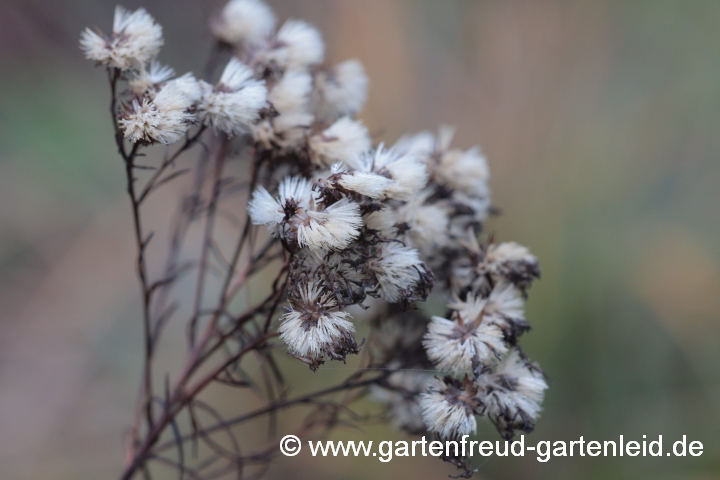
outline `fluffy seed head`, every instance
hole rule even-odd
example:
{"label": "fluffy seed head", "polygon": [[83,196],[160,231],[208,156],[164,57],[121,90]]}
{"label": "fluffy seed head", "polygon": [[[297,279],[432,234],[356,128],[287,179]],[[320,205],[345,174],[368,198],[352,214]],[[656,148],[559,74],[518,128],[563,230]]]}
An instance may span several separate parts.
{"label": "fluffy seed head", "polygon": [[451,150],[442,155],[440,163],[436,168],[434,172],[434,178],[439,183],[460,191],[473,197],[487,197],[489,190],[487,183],[489,179],[489,170],[486,159],[477,146],[466,151],[456,150]]}
{"label": "fluffy seed head", "polygon": [[278,224],[282,223],[286,215],[286,207],[292,206],[293,210],[290,214],[294,214],[296,208],[307,209],[312,195],[312,185],[305,177],[295,177],[287,177],[282,181],[278,187],[278,197],[274,198],[264,187],[260,186],[254,191],[250,202],[248,208],[252,223],[256,225],[267,225],[272,232]]}
{"label": "fluffy seed head", "polygon": [[376,173],[392,180],[385,192],[385,197],[400,200],[408,200],[424,188],[428,179],[427,166],[411,154],[400,154],[391,149],[387,151],[382,144],[373,152],[354,156],[349,159],[348,164],[353,168],[359,171]]}
{"label": "fluffy seed head", "polygon": [[315,88],[313,100],[313,112],[317,118],[323,121],[331,122],[342,116],[353,116],[362,110],[367,99],[368,81],[363,65],[359,60],[351,59],[336,65],[330,69],[318,72],[315,78]]}
{"label": "fluffy seed head", "polygon": [[261,0],[232,0],[225,5],[218,17],[211,22],[212,33],[221,41],[230,44],[246,44],[253,45],[271,36],[275,28],[276,18],[271,8]]}
{"label": "fluffy seed head", "polygon": [[250,51],[250,62],[256,70],[264,74],[269,71],[275,74],[294,69],[308,69],[321,64],[324,59],[325,46],[321,35],[317,29],[306,22],[299,20],[289,20],[284,23],[273,37],[258,45]]}
{"label": "fluffy seed head", "polygon": [[343,117],[319,134],[309,138],[309,144],[311,159],[318,166],[330,167],[334,163],[339,162],[350,165],[354,162],[355,157],[371,149],[371,142],[367,128],[360,121],[355,121],[348,117]]}
{"label": "fluffy seed head", "polygon": [[528,330],[530,326],[525,319],[524,308],[524,298],[522,292],[512,284],[502,280],[495,286],[487,299],[481,295],[470,296],[465,302],[457,301],[448,304],[449,308],[456,310],[463,318],[474,319],[482,316],[484,321],[498,326],[503,332],[506,338],[513,341],[519,335]]}
{"label": "fluffy seed head", "polygon": [[476,432],[477,426],[474,412],[481,405],[476,398],[476,391],[469,382],[460,382],[446,376],[443,380],[436,378],[429,382],[427,392],[421,395],[421,405],[424,421],[429,431],[438,433],[443,438],[448,438],[456,436],[469,435]]}
{"label": "fluffy seed head", "polygon": [[538,367],[525,358],[517,349],[513,349],[500,363],[493,373],[485,374],[478,377],[477,381],[480,387],[479,397],[486,407],[486,414],[505,438],[511,438],[516,430],[528,432],[533,430],[535,421],[539,415],[545,391],[548,387],[543,374]]}
{"label": "fluffy seed head", "polygon": [[334,163],[331,168],[331,175],[325,182],[335,188],[341,188],[348,191],[358,193],[373,198],[384,198],[393,181],[386,177],[373,173],[358,171],[349,172],[342,163]]}
{"label": "fluffy seed head", "polygon": [[432,286],[432,276],[422,262],[418,251],[395,242],[381,244],[374,258],[369,259],[368,267],[374,274],[378,282],[379,292],[383,298],[392,303],[397,303],[404,299],[424,299]]}
{"label": "fluffy seed head", "polygon": [[428,331],[423,342],[430,360],[434,362],[439,370],[454,373],[472,373],[476,366],[489,364],[508,350],[503,341],[503,332],[496,325],[484,322],[481,317],[472,320],[459,317],[454,321],[434,316],[428,327]]}
{"label": "fluffy seed head", "polygon": [[313,282],[301,287],[298,296],[290,299],[290,311],[281,318],[281,324],[278,329],[284,342],[288,345],[291,353],[304,359],[315,361],[322,359],[323,355],[327,355],[334,359],[344,360],[348,353],[355,353],[359,350],[355,340],[355,328],[349,320],[350,316],[347,312],[337,310],[337,304],[332,295]]}
{"label": "fluffy seed head", "polygon": [[87,58],[93,60],[97,63],[124,70],[139,70],[157,55],[163,43],[162,27],[155,22],[145,9],[141,8],[131,13],[119,5],[115,10],[113,32],[109,37],[88,28],[81,35],[81,47]]}
{"label": "fluffy seed head", "polygon": [[256,121],[259,116],[259,111],[266,105],[267,91],[264,81],[254,79],[252,70],[234,57],[226,67],[217,86],[213,87],[203,82],[204,95],[198,106],[198,113],[202,122],[230,135],[234,135],[246,131],[250,125]]}
{"label": "fluffy seed head", "polygon": [[[313,250],[338,250],[347,247],[358,235],[363,223],[358,204],[344,198],[326,207],[317,201],[312,190],[312,185],[308,180],[301,177],[288,177],[279,185],[277,198],[273,199],[263,187],[259,187],[254,193],[248,209],[254,224],[265,224],[277,234],[281,235],[288,241]],[[275,228],[282,223],[280,230]]]}
{"label": "fluffy seed head", "polygon": [[296,226],[298,243],[301,247],[306,246],[311,249],[339,250],[348,246],[358,235],[363,223],[358,204],[347,199],[343,199],[320,211],[309,209],[296,215],[290,220],[290,224]]}
{"label": "fluffy seed head", "polygon": [[141,101],[133,100],[131,110],[119,120],[119,124],[124,133],[125,137],[134,142],[141,141],[151,143],[155,142],[167,144],[173,143],[181,138],[188,129],[188,122],[194,117],[186,110],[192,105],[193,101],[188,95],[186,82],[180,79],[169,82],[160,90],[152,101],[146,98]]}
{"label": "fluffy seed head", "polygon": [[155,89],[161,84],[167,81],[175,75],[175,70],[168,66],[164,66],[155,60],[152,60],[149,71],[145,66],[138,72],[134,76],[128,83],[131,89],[136,95],[141,96],[147,94],[154,93]]}
{"label": "fluffy seed head", "polygon": [[288,69],[297,68],[303,68],[321,64],[324,59],[325,46],[321,34],[316,28],[304,21],[300,20],[287,20],[278,31],[276,36],[276,40],[282,47],[284,59],[284,67]]}
{"label": "fluffy seed head", "polygon": [[252,127],[253,138],[264,147],[268,149],[276,147],[282,150],[289,150],[300,147],[305,141],[313,121],[313,117],[308,111],[308,107],[312,85],[312,79],[310,74],[303,70],[288,70],[278,82],[273,86],[268,95],[268,100],[278,114],[274,117],[264,119]]}
{"label": "fluffy seed head", "polygon": [[367,222],[369,227],[380,231],[389,238],[398,238],[408,245],[417,249],[420,253],[422,258],[426,260],[432,259],[448,241],[449,212],[442,203],[425,203],[431,192],[427,191],[414,196],[406,203],[394,209],[387,208],[369,215]]}

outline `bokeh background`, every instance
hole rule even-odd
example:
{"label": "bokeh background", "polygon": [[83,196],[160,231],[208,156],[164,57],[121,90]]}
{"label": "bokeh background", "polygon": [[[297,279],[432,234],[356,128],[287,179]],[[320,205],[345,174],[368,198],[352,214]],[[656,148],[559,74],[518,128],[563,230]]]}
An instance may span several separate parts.
{"label": "bokeh background", "polygon": [[[706,452],[700,458],[555,458],[543,465],[531,457],[477,459],[479,478],[720,479],[720,57],[720,1],[642,1],[270,0],[280,18],[301,17],[317,25],[325,35],[330,63],[357,56],[365,63],[371,82],[369,101],[362,116],[380,141],[450,122],[457,126],[456,145],[482,145],[491,165],[494,202],[504,213],[489,225],[498,238],[527,244],[540,259],[543,276],[532,288],[527,310],[535,331],[522,338],[526,351],[545,368],[552,380],[543,415],[528,442],[579,438],[602,440],[664,436],[666,446],[683,435],[703,442]],[[0,5],[0,473],[2,479],[67,479],[116,478],[122,463],[122,434],[130,420],[141,367],[139,305],[132,260],[133,243],[121,161],[115,154],[107,111],[108,93],[104,72],[83,59],[77,47],[80,30],[90,24],[109,30],[115,0],[4,0]],[[159,58],[181,72],[201,69],[211,44],[204,19],[222,3],[181,0],[126,0],[125,7],[145,6],[164,27],[166,45]],[[371,458],[321,459],[302,456],[279,460],[268,478],[444,478],[455,469],[432,458],[399,458],[385,464]],[[375,425],[362,431],[338,431],[332,438],[403,440],[403,434]],[[291,365],[297,383],[324,384],[348,373],[337,370],[316,373]],[[256,401],[218,389],[214,400],[230,411]],[[148,221],[165,221],[174,198],[170,193],[155,202]],[[496,439],[492,426],[481,426],[479,437]],[[180,334],[163,345],[171,351]]]}

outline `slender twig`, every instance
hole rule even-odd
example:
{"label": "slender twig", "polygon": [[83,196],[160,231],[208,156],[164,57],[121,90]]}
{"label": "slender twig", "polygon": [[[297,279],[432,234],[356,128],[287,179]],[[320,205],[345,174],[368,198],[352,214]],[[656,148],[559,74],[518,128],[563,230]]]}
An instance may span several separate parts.
{"label": "slender twig", "polygon": [[[117,120],[117,82],[121,76],[118,69],[109,69],[108,72],[111,89],[111,97],[110,112],[115,132],[115,137],[119,153],[124,158],[127,184],[127,191],[131,201],[137,256],[136,266],[143,300],[143,327],[145,343],[145,363],[143,383],[144,387],[144,409],[148,426],[151,427],[153,422],[152,366],[151,359],[153,352],[153,339],[150,314],[151,290],[149,285],[145,255],[146,248],[152,235],[145,237],[143,230],[140,211],[140,204],[136,189],[136,180],[134,174],[135,159],[141,144],[135,142],[130,152],[126,151],[123,135]],[[133,436],[137,433],[138,423],[134,421]]]}
{"label": "slender twig", "polygon": [[218,139],[214,156],[214,171],[212,191],[206,214],[206,222],[199,268],[198,277],[195,294],[192,319],[190,320],[188,333],[190,348],[194,347],[195,341],[196,325],[198,318],[203,296],[209,256],[212,245],[212,236],[214,225],[215,215],[222,185],[222,173],[227,153],[228,139],[227,135],[222,135]]}
{"label": "slender twig", "polygon": [[[203,434],[209,434],[247,421],[280,409],[284,409],[302,404],[310,403],[315,398],[328,395],[339,392],[364,387],[381,382],[387,378],[391,372],[385,370],[381,375],[367,379],[355,381],[347,381],[342,384],[312,392],[305,395],[288,400],[270,404],[255,410],[208,427],[203,430]],[[160,444],[152,450],[155,454],[159,453],[169,448],[176,446],[176,441],[174,440]],[[192,439],[192,435],[186,435],[180,439],[183,443]]]}
{"label": "slender twig", "polygon": [[[173,393],[168,399],[158,420],[151,426],[143,442],[137,449],[134,456],[121,477],[122,480],[129,480],[151,455],[151,451],[165,429],[174,419],[181,410],[186,406],[218,375],[232,362],[227,361],[203,377],[190,387],[186,387],[192,369],[186,369],[186,373],[179,379]],[[278,334],[270,334],[258,337],[235,355],[231,361],[235,361],[256,348],[267,340]],[[194,363],[196,359],[190,359],[190,363]],[[172,444],[177,445],[177,439]]]}
{"label": "slender twig", "polygon": [[187,136],[185,141],[181,147],[174,153],[166,157],[149,180],[137,199],[141,204],[154,189],[170,180],[170,177],[166,177],[165,179],[159,180],[164,171],[178,159],[180,155],[192,147],[200,138],[205,131],[206,128],[203,124],[193,136]]}

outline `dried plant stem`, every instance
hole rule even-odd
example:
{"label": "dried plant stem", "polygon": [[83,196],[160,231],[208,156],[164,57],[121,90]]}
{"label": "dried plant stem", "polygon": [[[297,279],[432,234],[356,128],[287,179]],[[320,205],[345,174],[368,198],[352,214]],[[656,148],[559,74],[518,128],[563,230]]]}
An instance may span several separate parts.
{"label": "dried plant stem", "polygon": [[229,138],[225,134],[217,138],[213,156],[214,171],[211,197],[207,208],[205,229],[202,244],[202,249],[193,309],[193,315],[189,325],[188,335],[191,349],[195,342],[195,333],[203,296],[209,256],[212,245],[212,236],[218,201],[220,196],[222,184],[222,173],[225,163]]}
{"label": "dried plant stem", "polygon": [[[149,430],[143,442],[137,449],[132,461],[126,468],[120,479],[129,480],[148,458],[151,450],[166,428],[173,420],[176,415],[189,403],[220,373],[228,366],[227,362],[206,375],[194,385],[186,389],[186,385],[192,372],[197,366],[197,353],[189,359],[184,373],[178,381],[173,393],[167,402],[159,418]],[[276,334],[262,336],[246,346],[233,357],[234,362]]]}
{"label": "dried plant stem", "polygon": [[[346,381],[338,385],[309,393],[293,399],[276,403],[273,403],[242,415],[208,427],[204,429],[204,434],[210,434],[253,419],[272,412],[308,403],[316,398],[343,391],[347,391],[369,386],[384,381],[393,372],[385,371],[381,374],[372,378],[361,380],[354,380],[355,374]],[[171,441],[158,445],[153,451],[153,453],[159,453],[176,445],[176,441]],[[192,435],[186,435],[179,439],[184,442],[192,439]]]}
{"label": "dried plant stem", "polygon": [[[254,263],[260,261],[273,245],[272,241],[256,256],[252,256],[239,275],[236,268],[251,231],[249,217],[234,251],[217,306],[198,341],[192,340],[189,354],[181,374],[165,400],[158,418],[154,413],[153,374],[152,370],[155,334],[151,312],[153,292],[159,287],[171,284],[174,277],[172,270],[181,239],[176,236],[173,243],[177,248],[168,260],[168,279],[152,284],[149,279],[146,258],[147,245],[152,237],[144,232],[140,207],[154,189],[172,179],[175,174],[162,178],[163,173],[187,150],[198,141],[205,129],[201,127],[194,135],[186,137],[186,141],[175,153],[167,156],[142,189],[138,189],[135,174],[139,143],[135,143],[130,151],[126,150],[122,133],[117,122],[117,82],[120,77],[118,70],[110,69],[109,74],[112,98],[110,107],[118,150],[125,163],[128,196],[131,203],[137,255],[136,264],[143,302],[143,330],[145,339],[143,380],[132,428],[130,445],[126,457],[126,468],[121,478],[129,480],[151,457],[167,464],[174,462],[151,455],[151,451],[167,427],[173,424],[178,413],[194,401],[205,388],[229,367],[237,362],[248,352],[255,350],[278,334],[265,331],[190,385],[191,378],[200,366],[217,351],[248,321],[258,314],[267,311],[265,324],[269,324],[282,297],[287,279],[281,285],[280,280],[287,270],[288,261],[273,282],[273,290],[265,300],[236,318],[232,329],[219,335],[217,322],[234,295],[246,282],[253,269]],[[209,262],[209,253],[212,243],[214,221],[222,188],[222,173],[227,153],[227,137],[221,137],[216,143],[213,158],[214,170],[212,191],[206,213],[206,220],[196,293],[191,322],[193,332],[200,313],[204,284]],[[256,185],[259,163],[253,161],[251,185]],[[143,440],[139,439],[143,414],[148,425]]]}
{"label": "dried plant stem", "polygon": [[152,331],[150,311],[151,291],[148,280],[145,252],[152,235],[145,237],[143,230],[140,211],[141,199],[137,196],[135,175],[134,173],[136,156],[139,149],[139,144],[135,142],[130,152],[126,152],[123,135],[119,128],[116,115],[116,87],[120,72],[116,69],[109,69],[112,98],[110,108],[118,149],[125,163],[127,186],[127,191],[131,201],[137,256],[136,265],[143,301],[142,307],[143,315],[143,327],[145,342],[144,350],[145,358],[145,364],[143,380],[145,404],[143,409],[149,426],[153,424],[152,383],[152,366],[151,359],[153,352]]}

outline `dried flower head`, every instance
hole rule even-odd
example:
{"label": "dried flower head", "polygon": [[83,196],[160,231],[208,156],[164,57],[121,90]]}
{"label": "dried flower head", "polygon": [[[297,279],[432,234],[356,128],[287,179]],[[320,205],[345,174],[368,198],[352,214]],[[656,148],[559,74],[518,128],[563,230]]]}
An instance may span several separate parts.
{"label": "dried flower head", "polygon": [[506,340],[512,344],[516,342],[518,336],[530,329],[530,325],[525,318],[524,309],[524,297],[521,291],[511,284],[504,281],[495,285],[489,296],[485,298],[481,295],[471,296],[465,301],[458,301],[448,304],[449,308],[457,310],[460,315],[470,318],[481,315],[486,322],[497,326],[503,331]]}
{"label": "dried flower head", "polygon": [[514,242],[507,242],[498,244],[490,243],[485,250],[483,260],[477,265],[476,270],[479,277],[487,279],[487,274],[495,282],[505,279],[524,291],[534,279],[539,277],[540,273],[537,258],[529,252],[527,248]]}
{"label": "dried flower head", "polygon": [[417,251],[395,242],[381,243],[373,258],[370,258],[367,264],[367,269],[372,272],[377,282],[377,287],[381,297],[392,303],[404,301],[425,300],[432,287],[434,279],[432,274],[422,262]]}
{"label": "dried flower head", "polygon": [[184,135],[193,116],[188,110],[195,100],[192,96],[196,95],[191,85],[196,83],[193,76],[185,76],[166,83],[152,101],[147,98],[139,99],[133,99],[132,104],[119,121],[120,126],[126,138],[133,142],[158,143],[170,144],[176,142]]}
{"label": "dried flower head", "polygon": [[496,325],[483,321],[482,316],[464,319],[461,315],[456,315],[454,320],[450,320],[440,317],[434,316],[428,327],[428,332],[423,343],[427,350],[428,357],[434,362],[439,370],[453,373],[470,374],[478,365],[487,365],[507,351],[503,338],[503,332]]}
{"label": "dried flower head", "polygon": [[409,200],[424,188],[428,179],[426,166],[417,158],[409,154],[400,154],[391,149],[385,149],[382,144],[373,152],[365,152],[364,154],[351,156],[345,161],[352,169],[366,173],[373,173],[391,180],[383,194],[384,197],[400,200]]}
{"label": "dried flower head", "polygon": [[340,163],[334,163],[331,168],[331,175],[326,179],[320,179],[321,183],[330,188],[340,190],[341,193],[355,193],[372,198],[384,198],[393,183],[392,179],[377,174],[358,171],[350,171]]}
{"label": "dried flower head", "polygon": [[141,97],[145,95],[154,95],[161,85],[169,80],[175,75],[175,71],[171,67],[163,65],[155,60],[150,63],[150,70],[144,64],[142,69],[134,74],[133,78],[128,81],[128,85],[134,94]]}
{"label": "dried flower head", "polygon": [[358,237],[362,222],[358,204],[346,198],[327,206],[316,197],[309,182],[299,177],[288,177],[279,186],[278,197],[274,199],[263,187],[259,187],[253,194],[249,207],[250,216],[254,224],[263,224],[268,226],[274,234],[280,236],[287,244],[296,244],[300,247],[308,247],[313,250],[334,250],[346,248],[352,240]]}
{"label": "dried flower head", "polygon": [[444,204],[428,202],[432,192],[428,190],[418,193],[405,203],[373,213],[368,218],[368,225],[372,228],[379,231],[388,238],[394,238],[409,246],[416,248],[426,260],[432,261],[448,243],[448,234],[450,218],[448,210]]}
{"label": "dried flower head", "polygon": [[249,53],[250,63],[256,70],[262,74],[282,72],[289,69],[306,69],[320,64],[324,61],[325,47],[321,34],[315,27],[302,20],[288,20],[280,28],[273,37],[267,39],[264,43],[253,48]]}
{"label": "dried flower head", "polygon": [[455,436],[469,435],[475,433],[477,428],[475,413],[483,405],[477,398],[477,389],[467,377],[462,381],[457,380],[450,377],[446,377],[442,379],[435,378],[428,383],[427,392],[421,395],[421,405],[425,424],[429,431],[438,433],[443,438],[449,438]]}
{"label": "dried flower head", "polygon": [[81,46],[87,58],[93,60],[97,63],[124,70],[139,70],[157,55],[163,44],[162,27],[156,23],[144,8],[131,12],[119,6],[115,10],[112,35],[108,36],[88,28],[83,31],[81,38]]}
{"label": "dried flower head", "polygon": [[313,112],[320,121],[332,122],[343,116],[353,116],[362,110],[367,99],[368,81],[363,65],[359,60],[351,59],[338,64],[326,70],[320,70],[315,77],[313,101]]}
{"label": "dried flower head", "polygon": [[264,81],[253,78],[253,72],[249,67],[233,57],[226,66],[218,84],[213,87],[203,81],[203,96],[197,108],[199,118],[204,124],[209,125],[229,135],[234,135],[248,130],[249,126],[258,119],[260,110],[265,106],[267,98],[267,90]]}
{"label": "dried flower head", "polygon": [[288,346],[292,354],[303,359],[316,368],[322,362],[324,354],[335,360],[345,360],[348,354],[359,353],[359,348],[355,339],[355,328],[349,320],[350,315],[346,312],[337,309],[337,303],[330,293],[311,282],[299,289],[298,295],[290,298],[290,311],[281,318],[281,324],[278,330],[282,338]]}
{"label": "dried flower head", "polygon": [[306,143],[308,134],[313,122],[313,116],[308,112],[310,96],[312,89],[312,78],[309,72],[302,70],[287,70],[279,81],[277,81],[268,94],[268,100],[277,115],[267,116],[251,127],[254,140],[267,150],[277,149],[281,151],[300,149]]}
{"label": "dried flower head", "polygon": [[225,43],[234,45],[238,44],[253,45],[267,39],[273,34],[276,23],[276,17],[271,8],[263,0],[230,0],[211,23],[211,29],[216,38]]}
{"label": "dried flower head", "polygon": [[538,366],[532,363],[517,349],[512,349],[497,367],[494,372],[479,376],[477,380],[480,390],[478,395],[485,407],[485,412],[490,420],[494,423],[502,436],[508,439],[514,435],[515,429],[529,433],[534,429],[534,423],[539,415],[545,391],[548,387],[543,373]]}
{"label": "dried flower head", "polygon": [[322,132],[310,138],[309,143],[310,155],[313,162],[319,166],[329,167],[338,162],[351,165],[356,157],[370,150],[371,142],[367,128],[361,122],[353,120],[349,117],[343,117]]}

